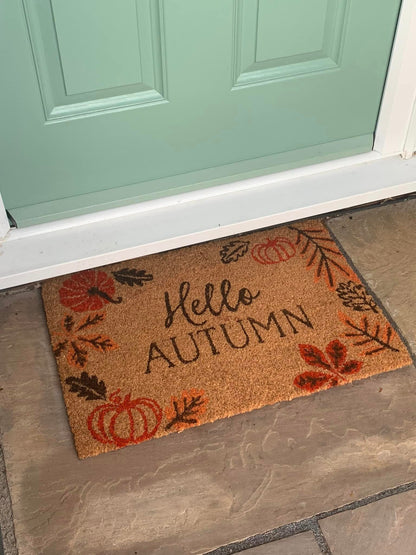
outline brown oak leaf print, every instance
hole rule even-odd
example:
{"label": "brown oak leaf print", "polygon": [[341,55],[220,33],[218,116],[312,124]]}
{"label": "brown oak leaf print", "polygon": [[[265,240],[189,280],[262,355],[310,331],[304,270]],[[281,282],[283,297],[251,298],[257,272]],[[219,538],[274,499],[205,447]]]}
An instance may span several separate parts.
{"label": "brown oak leaf print", "polygon": [[351,308],[356,311],[364,312],[367,311],[371,311],[377,314],[378,310],[377,306],[371,295],[368,294],[363,284],[354,282],[350,280],[350,281],[341,283],[337,286],[336,291],[344,306]]}
{"label": "brown oak leaf print", "polygon": [[204,395],[204,390],[191,389],[187,391],[183,391],[179,398],[172,396],[171,399],[171,404],[165,410],[165,415],[168,420],[168,423],[165,427],[166,431],[173,427],[179,430],[192,426],[200,424],[199,416],[205,413],[208,400]]}
{"label": "brown oak leaf print", "polygon": [[221,263],[227,264],[238,261],[242,257],[247,253],[249,246],[249,241],[238,240],[234,240],[226,245],[224,245],[220,251]]}
{"label": "brown oak leaf print", "polygon": [[289,228],[297,233],[295,244],[299,248],[298,252],[307,258],[306,269],[315,268],[314,278],[315,282],[324,279],[329,289],[334,290],[336,286],[336,274],[340,273],[351,278],[355,277],[351,273],[348,268],[343,265],[344,257],[338,249],[334,241],[323,226],[320,229],[317,224],[314,228],[301,228],[290,224]]}
{"label": "brown oak leaf print", "polygon": [[149,273],[146,273],[146,270],[139,270],[135,268],[130,268],[126,267],[112,273],[117,282],[123,285],[127,285],[130,287],[137,285],[143,287],[145,283],[153,280],[153,275]]}
{"label": "brown oak leaf print", "polygon": [[98,380],[98,376],[94,375],[90,376],[86,371],[83,371],[80,376],[71,376],[66,378],[65,383],[69,385],[70,387],[69,391],[77,394],[78,397],[82,397],[89,401],[101,399],[106,401],[107,389],[103,380]]}
{"label": "brown oak leaf print", "polygon": [[347,360],[347,350],[344,344],[336,339],[327,344],[325,349],[325,353],[315,346],[308,344],[300,344],[299,348],[301,356],[308,365],[322,369],[320,371],[312,370],[305,371],[294,378],[294,385],[299,388],[306,391],[311,392],[324,388],[326,389],[346,382],[349,375],[359,372],[364,362],[356,360]]}
{"label": "brown oak leaf print", "polygon": [[72,366],[81,369],[85,368],[88,360],[90,350],[94,350],[103,353],[117,349],[119,346],[108,337],[99,333],[91,333],[91,328],[103,321],[105,317],[105,313],[98,313],[94,315],[89,315],[83,318],[77,324],[71,315],[66,315],[63,319],[61,325],[63,331],[53,334],[53,338],[57,339],[53,346],[53,350],[54,354],[57,358],[65,353],[67,362]]}

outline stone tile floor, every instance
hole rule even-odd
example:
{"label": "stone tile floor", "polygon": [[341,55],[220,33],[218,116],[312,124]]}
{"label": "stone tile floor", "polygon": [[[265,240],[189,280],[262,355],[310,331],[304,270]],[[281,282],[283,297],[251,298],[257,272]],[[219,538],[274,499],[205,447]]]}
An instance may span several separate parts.
{"label": "stone tile floor", "polygon": [[[416,554],[416,368],[412,366],[293,401],[279,404],[143,444],[82,461],[76,459],[47,332],[38,287],[34,285],[0,293],[0,426],[2,450],[0,461],[0,524],[5,554],[116,554],[229,554],[244,551],[253,555],[302,555],[324,553],[337,555]],[[412,349],[416,352],[416,197],[349,211],[328,220],[331,228],[358,269],[400,327]]]}

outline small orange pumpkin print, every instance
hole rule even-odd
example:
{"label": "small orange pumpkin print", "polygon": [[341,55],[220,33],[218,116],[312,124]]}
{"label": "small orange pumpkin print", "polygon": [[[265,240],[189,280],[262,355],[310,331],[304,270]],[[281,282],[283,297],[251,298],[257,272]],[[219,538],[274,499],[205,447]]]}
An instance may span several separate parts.
{"label": "small orange pumpkin print", "polygon": [[114,280],[101,270],[86,270],[75,274],[66,279],[59,291],[60,301],[63,306],[70,308],[76,312],[99,310],[107,303],[119,304],[122,300],[121,297],[114,298],[115,292]]}
{"label": "small orange pumpkin print", "polygon": [[259,243],[255,245],[251,251],[251,255],[256,262],[266,265],[275,264],[286,261],[295,255],[296,251],[295,247],[291,241],[284,237],[277,237],[274,239],[269,239],[264,243]]}
{"label": "small orange pumpkin print", "polygon": [[129,445],[137,444],[153,437],[159,428],[163,414],[162,410],[156,401],[146,398],[142,398],[132,399],[130,394],[125,395],[124,399],[119,395],[120,389],[110,394],[109,401],[111,402],[100,405],[93,410],[88,417],[87,424],[89,430],[94,439],[104,444],[114,445],[120,448]]}

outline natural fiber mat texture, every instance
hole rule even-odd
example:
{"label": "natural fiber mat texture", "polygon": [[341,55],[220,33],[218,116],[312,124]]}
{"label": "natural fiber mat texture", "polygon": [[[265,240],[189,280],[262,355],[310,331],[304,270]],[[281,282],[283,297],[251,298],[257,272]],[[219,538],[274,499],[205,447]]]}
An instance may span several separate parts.
{"label": "natural fiber mat texture", "polygon": [[402,340],[367,288],[358,278],[322,221],[310,220],[170,251],[49,280],[43,284],[42,290],[53,351],[56,357],[69,419],[79,457],[88,457],[278,402],[336,386],[411,364],[411,359]]}

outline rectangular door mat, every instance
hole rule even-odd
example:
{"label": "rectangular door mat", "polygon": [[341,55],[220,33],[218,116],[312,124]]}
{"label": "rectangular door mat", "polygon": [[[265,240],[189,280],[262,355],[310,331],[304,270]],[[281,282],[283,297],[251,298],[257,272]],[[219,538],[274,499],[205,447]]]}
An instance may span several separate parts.
{"label": "rectangular door mat", "polygon": [[88,457],[278,402],[301,396],[411,364],[407,348],[380,306],[353,270],[326,227],[320,220],[310,220],[165,252],[49,280],[43,283],[42,292],[53,351],[56,358],[69,419],[79,457]]}

